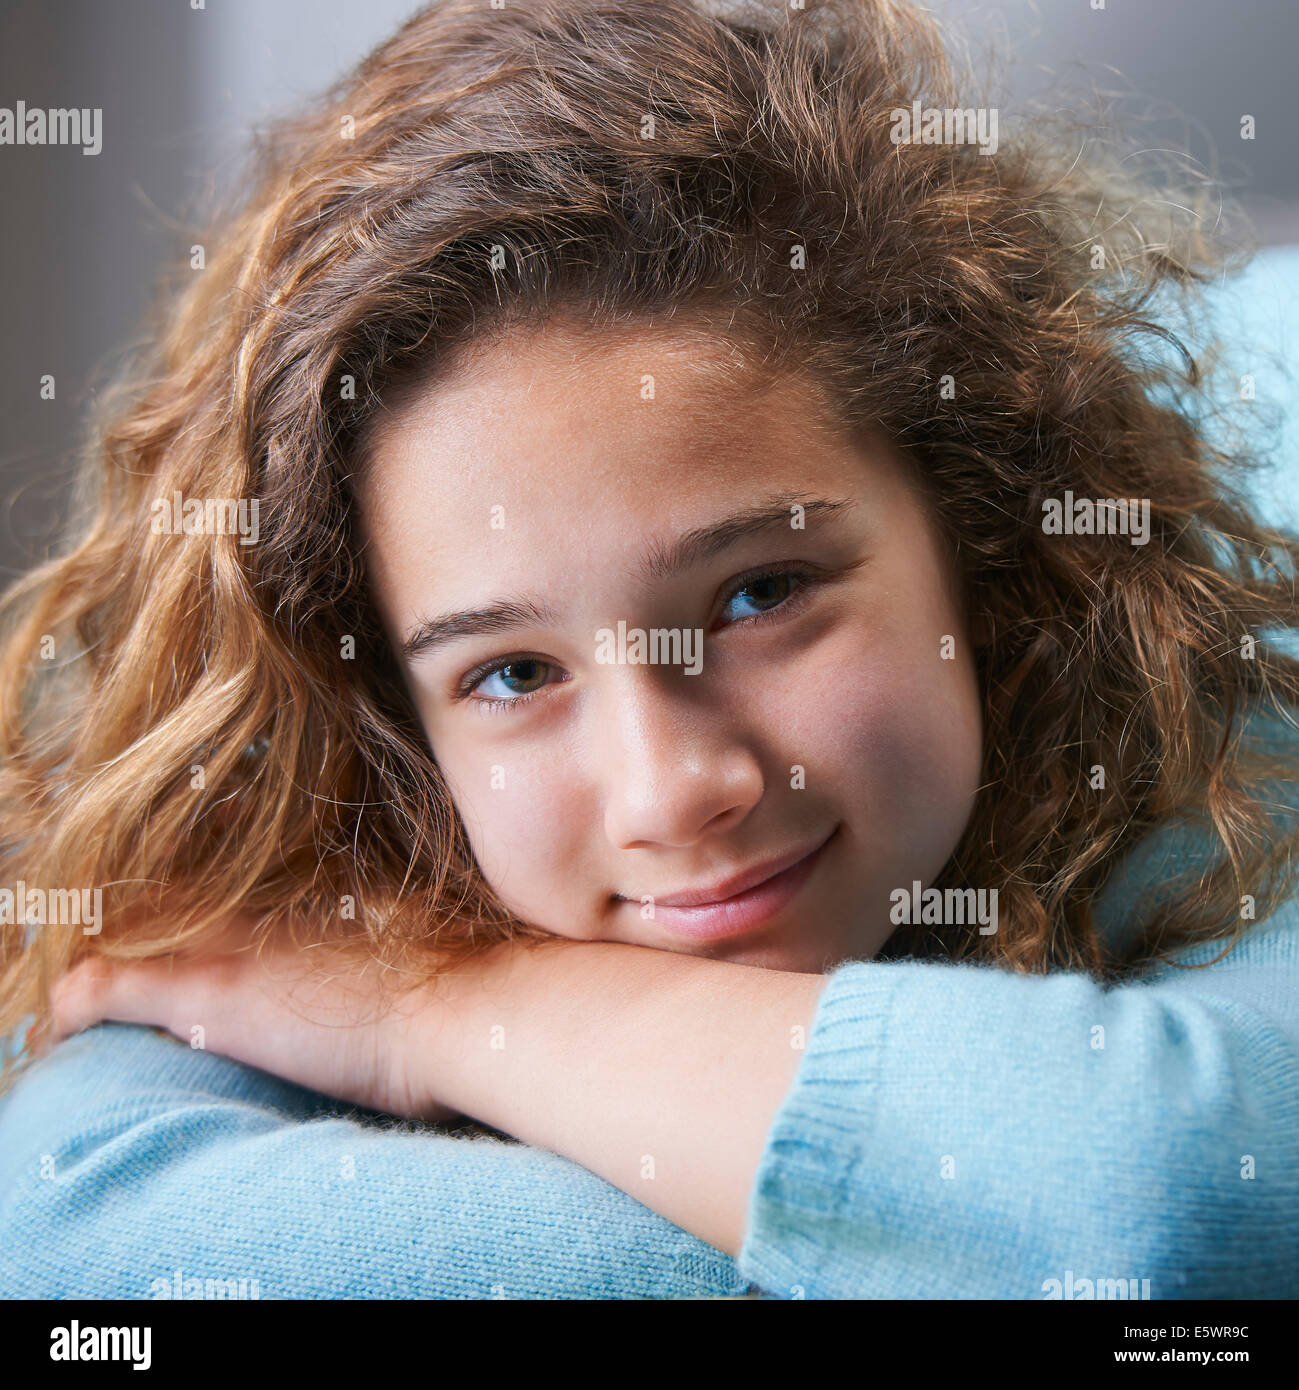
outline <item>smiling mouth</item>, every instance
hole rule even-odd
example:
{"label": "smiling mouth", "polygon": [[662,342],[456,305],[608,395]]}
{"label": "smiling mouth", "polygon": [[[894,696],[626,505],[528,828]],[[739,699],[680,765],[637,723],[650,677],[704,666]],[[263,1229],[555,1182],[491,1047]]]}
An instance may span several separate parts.
{"label": "smiling mouth", "polygon": [[650,897],[650,919],[672,935],[693,940],[719,940],[756,929],[785,907],[798,893],[819,864],[824,851],[837,834],[838,826],[811,846],[804,846],[734,876],[713,887],[676,893],[664,898]]}

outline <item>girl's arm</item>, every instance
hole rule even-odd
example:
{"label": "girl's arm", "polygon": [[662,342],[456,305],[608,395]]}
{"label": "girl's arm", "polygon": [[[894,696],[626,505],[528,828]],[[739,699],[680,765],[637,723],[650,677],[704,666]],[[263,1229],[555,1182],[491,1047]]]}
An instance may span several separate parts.
{"label": "girl's arm", "polygon": [[109,963],[96,959],[77,968],[54,989],[56,1036],[66,1036],[103,1019],[160,1025],[183,1040],[333,1096],[409,1117],[444,1118],[449,1110],[574,1160],[692,1233],[732,1255],[741,1247],[749,1194],[766,1135],[795,1072],[825,977],[763,970],[621,944],[553,940],[497,946],[439,982],[385,999],[382,971],[338,963],[326,949]]}
{"label": "girl's arm", "polygon": [[[1257,927],[1222,961],[1193,971],[1168,967],[1142,981],[1107,990],[1083,975],[1023,976],[992,967],[907,961],[848,963],[825,977],[791,975],[613,944],[557,942],[501,951],[485,969],[426,1003],[396,1048],[408,1058],[409,1107],[416,1112],[432,1097],[583,1165],[698,1237],[739,1255],[739,1273],[776,1295],[827,1297],[1087,1297],[1098,1280],[1118,1281],[1137,1298],[1299,1295],[1299,907],[1293,901]],[[249,1059],[271,1046],[294,1067],[320,1068],[341,1030],[300,1033],[282,1006],[221,1036],[234,997],[228,980],[221,995],[150,1021],[210,1020],[208,1046]],[[160,1013],[159,997],[127,988],[98,1002],[111,1011]],[[1213,961],[1221,942],[1184,957],[1187,965]],[[805,1052],[797,1030],[811,1024]]]}
{"label": "girl's arm", "polygon": [[1111,1297],[1299,1296],[1299,903],[1292,901],[1215,964],[1221,941],[1183,955],[1183,964],[1110,989],[1083,975],[1023,976],[996,967],[909,961],[847,963],[827,977],[787,974],[621,945],[572,943],[504,957],[446,1013],[430,1013],[425,1060],[438,1097],[496,1127],[579,1162],[702,1239],[739,1258],[740,1273],[776,1295],[830,1297]]}
{"label": "girl's arm", "polygon": [[741,1248],[754,1177],[774,1118],[794,1079],[826,979],[822,975],[786,973],[615,943],[547,943],[501,954],[488,971],[465,984],[448,1007],[426,1012],[424,1045],[428,1082],[441,1101],[517,1138],[574,1159],[690,1232],[734,1256]]}
{"label": "girl's arm", "polygon": [[537,1148],[358,1118],[347,1107],[269,1075],[140,1027],[106,1025],[71,1038],[34,1065],[0,1101],[0,1298],[51,1298],[285,1298],[630,1299],[735,1296],[749,1288],[728,1258],[574,1163]]}

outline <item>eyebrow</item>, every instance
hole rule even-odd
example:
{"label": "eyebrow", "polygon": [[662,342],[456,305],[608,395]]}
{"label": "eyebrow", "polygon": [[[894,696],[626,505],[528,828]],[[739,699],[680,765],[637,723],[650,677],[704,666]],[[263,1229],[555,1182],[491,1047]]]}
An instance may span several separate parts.
{"label": "eyebrow", "polygon": [[[808,523],[840,514],[854,505],[849,500],[813,498],[803,495],[778,496],[688,532],[669,545],[657,544],[650,547],[637,570],[641,580],[663,580],[697,565],[744,540],[790,527],[793,507],[800,506]],[[408,663],[443,645],[468,637],[500,633],[528,626],[556,626],[556,614],[549,605],[521,599],[503,598],[480,608],[462,610],[418,621],[401,643],[400,653]]]}

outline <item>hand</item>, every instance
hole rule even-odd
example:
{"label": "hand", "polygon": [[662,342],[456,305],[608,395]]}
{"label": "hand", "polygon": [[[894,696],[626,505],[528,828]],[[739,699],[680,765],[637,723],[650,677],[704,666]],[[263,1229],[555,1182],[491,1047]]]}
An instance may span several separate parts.
{"label": "hand", "polygon": [[275,947],[268,942],[259,956],[252,948],[218,954],[176,955],[140,961],[114,961],[92,956],[57,981],[52,991],[53,1016],[48,1031],[37,1040],[38,1055],[72,1034],[102,1021],[155,1025],[195,1047],[213,1051],[330,1096],[403,1117],[443,1122],[459,1113],[436,1102],[422,1050],[431,1017],[442,1006],[432,987],[408,988],[401,977],[372,961],[360,966],[331,947]]}

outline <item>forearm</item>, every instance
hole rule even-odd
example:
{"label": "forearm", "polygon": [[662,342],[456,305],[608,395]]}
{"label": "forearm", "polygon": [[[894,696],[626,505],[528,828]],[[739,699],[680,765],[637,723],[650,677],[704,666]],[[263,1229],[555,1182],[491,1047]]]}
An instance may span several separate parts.
{"label": "forearm", "polygon": [[318,950],[308,959],[286,944],[277,951],[125,962],[88,961],[57,983],[54,1036],[67,1036],[102,1019],[155,1024],[182,1038],[329,1095],[393,1113],[429,1117],[457,1111],[578,1163],[685,1230],[734,1256],[740,1250],[753,1182],[772,1121],[793,1081],[825,977],[747,967],[627,944],[550,940],[502,945],[398,1000],[380,997],[380,972]]}
{"label": "forearm", "polygon": [[474,972],[452,986],[448,1007],[429,1010],[426,1065],[438,1099],[491,1126],[580,1163],[681,1227],[733,1256],[740,1250],[754,1177],[773,1118],[793,1080],[825,977],[767,970],[616,943],[547,943],[503,952],[489,969]]}
{"label": "forearm", "polygon": [[531,1146],[498,1144],[342,1115],[323,1098],[209,1052],[165,1040],[146,1028],[109,1026],[71,1041],[31,1069],[0,1109],[0,1298],[146,1298],[171,1290],[178,1269],[187,1294],[242,1279],[262,1299],[454,1299],[683,1298],[734,1295],[746,1286],[729,1260],[578,1166]]}

